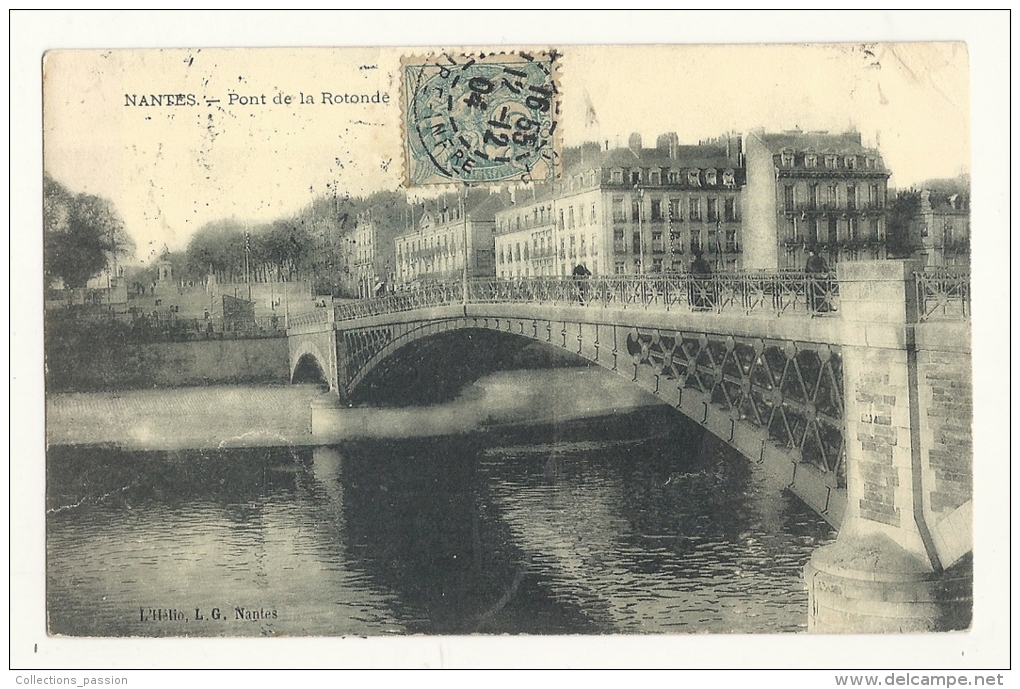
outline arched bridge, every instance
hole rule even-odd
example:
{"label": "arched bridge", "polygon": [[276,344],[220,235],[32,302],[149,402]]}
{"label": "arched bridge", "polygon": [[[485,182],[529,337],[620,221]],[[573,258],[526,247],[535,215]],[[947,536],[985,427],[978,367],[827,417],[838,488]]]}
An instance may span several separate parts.
{"label": "arched bridge", "polygon": [[966,275],[925,273],[908,261],[842,263],[838,275],[782,274],[635,277],[491,279],[435,284],[411,291],[341,305],[292,319],[288,328],[292,377],[309,368],[320,370],[338,401],[350,399],[377,367],[414,342],[455,331],[484,330],[546,343],[567,350],[629,379],[671,405],[786,482],[791,490],[850,537],[887,537],[933,572],[940,572],[971,551],[970,496],[971,479],[969,282]]}

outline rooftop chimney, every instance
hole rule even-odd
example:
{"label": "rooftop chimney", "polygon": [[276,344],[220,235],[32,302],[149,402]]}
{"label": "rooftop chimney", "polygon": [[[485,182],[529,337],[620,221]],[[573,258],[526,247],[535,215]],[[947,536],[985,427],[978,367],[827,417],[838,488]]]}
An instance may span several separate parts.
{"label": "rooftop chimney", "polygon": [[636,154],[640,154],[642,147],[642,139],[640,133],[633,133],[629,135],[628,146],[629,149]]}

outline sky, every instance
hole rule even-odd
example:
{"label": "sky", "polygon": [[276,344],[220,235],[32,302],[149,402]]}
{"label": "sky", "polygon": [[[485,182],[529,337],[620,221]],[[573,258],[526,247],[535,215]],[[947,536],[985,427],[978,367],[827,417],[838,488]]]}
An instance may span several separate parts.
{"label": "sky", "polygon": [[[69,189],[110,198],[118,209],[144,260],[165,246],[178,251],[201,225],[227,217],[253,225],[296,213],[318,196],[335,193],[361,195],[380,189],[401,189],[403,165],[399,71],[401,56],[428,53],[428,48],[280,48],[239,50],[209,49],[62,51],[48,53],[44,65],[44,169]],[[866,144],[879,147],[893,176],[889,184],[900,187],[970,171],[968,53],[965,44],[946,42],[806,45],[638,46],[559,46],[560,123],[564,146],[591,139],[624,146],[631,131],[640,133],[647,147],[663,132],[677,132],[683,144],[731,131],[800,129],[860,132]],[[172,106],[140,105],[154,94],[189,94],[195,100]],[[363,104],[329,103],[322,93],[374,95],[380,102]]]}

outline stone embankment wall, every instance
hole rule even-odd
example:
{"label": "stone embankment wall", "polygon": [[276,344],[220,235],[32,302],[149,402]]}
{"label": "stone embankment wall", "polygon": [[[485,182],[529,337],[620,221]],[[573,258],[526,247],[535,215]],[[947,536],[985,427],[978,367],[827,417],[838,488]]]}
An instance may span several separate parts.
{"label": "stone embankment wall", "polygon": [[289,382],[288,344],[285,337],[272,338],[133,344],[105,344],[73,352],[50,352],[47,358],[47,383],[51,392],[70,391],[93,391],[220,384],[260,383],[267,384],[284,384]]}

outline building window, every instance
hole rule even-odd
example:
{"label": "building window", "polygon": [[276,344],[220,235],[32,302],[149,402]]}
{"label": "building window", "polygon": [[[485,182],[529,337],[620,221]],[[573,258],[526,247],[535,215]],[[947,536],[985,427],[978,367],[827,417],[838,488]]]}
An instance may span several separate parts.
{"label": "building window", "polygon": [[697,169],[688,171],[687,177],[689,185],[693,187],[700,187],[699,169],[698,171]]}
{"label": "building window", "polygon": [[836,156],[832,155],[825,155],[825,167],[828,169],[836,169]]}
{"label": "building window", "polygon": [[689,209],[688,218],[692,221],[699,221],[702,219],[700,198],[689,198]]}
{"label": "building window", "polygon": [[639,232],[632,232],[632,253],[637,254],[641,254],[641,236]]}
{"label": "building window", "polygon": [[859,219],[855,216],[850,216],[848,220],[847,231],[848,229],[848,240],[853,241],[857,240],[859,235]]}
{"label": "building window", "polygon": [[784,188],[784,210],[788,212],[794,211],[795,201],[795,191],[793,185],[786,185]]}
{"label": "building window", "polygon": [[661,221],[663,220],[662,213],[662,204],[661,199],[651,199],[651,220],[654,222]]}
{"label": "building window", "polygon": [[582,226],[586,225],[586,216],[584,212],[584,208],[582,204],[582,206],[578,206],[578,220],[580,225]]}
{"label": "building window", "polygon": [[663,259],[659,258],[653,258],[652,267],[652,273],[661,273],[662,271]]}
{"label": "building window", "polygon": [[570,206],[568,209],[568,228],[573,229],[575,225],[574,211],[574,207]]}
{"label": "building window", "polygon": [[558,228],[561,230],[565,229],[564,228],[564,213],[562,207],[559,211],[558,224]]}
{"label": "building window", "polygon": [[679,172],[675,170],[670,170],[667,177],[669,184],[679,184],[680,182],[681,176]]}
{"label": "building window", "polygon": [[624,230],[621,228],[614,228],[613,232],[615,241],[624,241]]}
{"label": "building window", "polygon": [[663,234],[661,230],[653,230],[651,234],[651,238],[653,242],[661,242]]}
{"label": "building window", "polygon": [[794,163],[794,156],[792,151],[783,151],[781,155],[781,163],[783,167],[792,167]]}
{"label": "building window", "polygon": [[523,261],[528,261],[529,259],[529,247],[527,243],[524,244],[523,253]]}
{"label": "building window", "polygon": [[571,258],[575,258],[577,254],[576,253],[576,239],[574,235],[570,235],[569,240],[569,252],[568,256]]}
{"label": "building window", "polygon": [[561,260],[566,258],[566,254],[565,241],[561,236],[560,243],[559,257]]}
{"label": "building window", "polygon": [[732,222],[737,221],[736,199],[733,197],[727,197],[724,202],[725,221]]}
{"label": "building window", "polygon": [[631,184],[636,186],[641,183],[641,171],[631,171]]}
{"label": "building window", "polygon": [[827,188],[827,195],[826,204],[827,208],[831,209],[835,209],[838,204],[837,193],[837,184],[830,184]]}
{"label": "building window", "polygon": [[738,250],[736,236],[736,230],[729,230],[729,228],[726,232],[726,245],[725,250],[729,253],[734,253]]}
{"label": "building window", "polygon": [[518,243],[516,244],[515,245],[515,258],[516,262],[521,260],[521,255],[520,244]]}
{"label": "building window", "polygon": [[612,202],[612,210],[613,222],[625,222],[626,219],[624,209],[624,201],[623,197],[613,197]]}
{"label": "building window", "polygon": [[678,222],[683,220],[681,211],[680,200],[678,199],[669,199],[669,221],[678,221]]}
{"label": "building window", "polygon": [[701,243],[700,231],[692,229],[690,236],[690,248],[692,252],[696,252],[701,251],[702,241]]}
{"label": "building window", "polygon": [[811,211],[817,209],[818,205],[818,184],[811,184],[808,188],[808,207]]}
{"label": "building window", "polygon": [[735,174],[733,170],[726,170],[723,174],[723,186],[728,188],[732,188],[736,186],[735,179]]}
{"label": "building window", "polygon": [[631,204],[631,220],[635,222],[640,221],[640,208],[641,204],[640,199],[632,199]]}
{"label": "building window", "polygon": [[856,210],[858,203],[857,193],[857,189],[855,185],[847,185],[847,206],[848,210]]}
{"label": "building window", "polygon": [[625,273],[625,262],[621,261],[616,261],[614,264],[614,269],[616,274],[620,275]]}
{"label": "building window", "polygon": [[591,245],[591,256],[598,256],[598,244],[596,240],[596,235],[592,233],[590,247]]}
{"label": "building window", "polygon": [[810,168],[817,168],[817,156],[812,154],[805,156],[805,167]]}
{"label": "building window", "polygon": [[596,204],[592,202],[591,209],[591,224],[597,224],[597,215]]}
{"label": "building window", "polygon": [[623,175],[622,170],[613,170],[611,174],[611,179],[613,184],[619,185],[623,183]]}
{"label": "building window", "polygon": [[784,240],[788,242],[796,242],[798,239],[796,217],[791,217],[787,219],[785,226]]}
{"label": "building window", "polygon": [[719,220],[718,207],[718,199],[714,198],[709,198],[707,201],[707,209],[708,221],[712,222],[716,222]]}
{"label": "building window", "polygon": [[580,256],[584,257],[587,256],[586,236],[582,234],[580,237]]}
{"label": "building window", "polygon": [[869,205],[873,208],[877,208],[881,206],[879,195],[879,185],[873,184],[869,188]]}
{"label": "building window", "polygon": [[661,173],[658,171],[654,171],[649,173],[649,184],[657,186],[661,184]]}
{"label": "building window", "polygon": [[712,169],[706,171],[706,184],[714,187],[717,183],[717,175],[716,170]]}
{"label": "building window", "polygon": [[846,168],[851,170],[856,169],[857,165],[857,161],[856,156],[847,156],[845,162]]}

